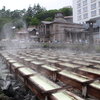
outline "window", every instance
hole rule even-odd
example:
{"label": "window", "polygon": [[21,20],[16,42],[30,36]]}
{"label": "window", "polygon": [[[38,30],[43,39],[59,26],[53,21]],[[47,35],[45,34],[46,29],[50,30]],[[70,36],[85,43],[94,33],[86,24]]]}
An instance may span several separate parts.
{"label": "window", "polygon": [[99,10],[99,16],[100,14],[100,8]]}
{"label": "window", "polygon": [[81,3],[78,3],[77,6],[77,8],[81,7]]}
{"label": "window", "polygon": [[81,14],[81,9],[77,10],[77,13],[80,14]]}
{"label": "window", "polygon": [[95,0],[91,0],[91,2],[97,1]]}
{"label": "window", "polygon": [[82,0],[77,0],[77,2],[80,2]]}
{"label": "window", "polygon": [[86,5],[87,4],[87,0],[84,0],[83,3],[83,5]]}
{"label": "window", "polygon": [[96,16],[96,10],[91,12],[91,16]]}
{"label": "window", "polygon": [[88,18],[88,13],[84,13],[86,14],[83,14],[83,18],[86,19],[84,18]]}
{"label": "window", "polygon": [[96,7],[96,3],[95,3],[91,5],[91,9],[95,9]]}
{"label": "window", "polygon": [[83,10],[83,12],[87,12],[87,7],[84,7]]}
{"label": "window", "polygon": [[100,8],[100,2],[99,0],[98,5]]}
{"label": "window", "polygon": [[95,32],[99,32],[99,28],[97,27],[98,28],[94,28],[93,31]]}
{"label": "window", "polygon": [[82,19],[81,14],[79,17],[78,15],[78,20],[81,20]]}

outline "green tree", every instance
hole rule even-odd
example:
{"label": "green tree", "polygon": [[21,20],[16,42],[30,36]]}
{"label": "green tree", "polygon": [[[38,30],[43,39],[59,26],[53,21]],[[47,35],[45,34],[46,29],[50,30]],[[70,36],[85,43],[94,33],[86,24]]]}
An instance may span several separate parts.
{"label": "green tree", "polygon": [[38,13],[34,16],[37,18],[41,21],[45,20],[46,18],[51,17],[54,19],[55,13],[59,11],[57,10],[51,10],[47,11],[44,11],[40,13]]}
{"label": "green tree", "polygon": [[30,22],[32,18],[26,15],[24,15],[22,19],[24,19],[22,20],[26,23],[26,27],[28,27],[30,24]]}
{"label": "green tree", "polygon": [[72,8],[62,8],[58,10],[63,13],[64,16],[72,16]]}
{"label": "green tree", "polygon": [[13,25],[17,28],[19,29],[23,27],[23,21],[21,20],[18,20],[14,21]]}
{"label": "green tree", "polygon": [[47,21],[53,21],[53,18],[52,17],[48,17],[44,20]]}
{"label": "green tree", "polygon": [[28,17],[33,17],[33,8],[30,6],[29,6],[27,11],[26,14]]}
{"label": "green tree", "polygon": [[11,12],[11,16],[12,20],[21,19],[22,17],[22,12],[19,10],[15,10]]}
{"label": "green tree", "polygon": [[30,24],[31,25],[35,25],[36,26],[40,23],[39,19],[38,19],[35,17],[31,19]]}

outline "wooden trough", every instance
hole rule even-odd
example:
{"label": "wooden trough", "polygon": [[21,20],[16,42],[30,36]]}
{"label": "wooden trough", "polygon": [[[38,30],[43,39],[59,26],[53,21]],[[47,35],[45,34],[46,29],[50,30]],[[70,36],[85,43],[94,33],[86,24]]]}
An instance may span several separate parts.
{"label": "wooden trough", "polygon": [[[65,86],[64,88],[61,87],[56,84],[45,77],[40,75],[33,75],[35,76],[30,76],[27,81],[27,85],[38,97],[42,100],[63,100],[61,99],[56,99],[58,98],[56,92],[62,90],[60,89],[64,89],[65,88],[66,90]],[[66,100],[68,100],[68,98],[71,98],[69,100],[73,100],[73,99],[71,95],[67,94],[65,97]],[[74,100],[82,100],[80,98],[76,96],[76,99]],[[61,97],[61,94],[60,95]]]}
{"label": "wooden trough", "polygon": [[[94,79],[94,82],[92,82],[90,81],[89,85],[87,87],[87,94],[89,94],[99,99],[100,100],[100,78],[98,78],[97,80],[96,78],[96,82]],[[90,85],[90,83],[91,83],[91,84]]]}
{"label": "wooden trough", "polygon": [[20,63],[12,63],[11,66],[10,71],[12,72],[13,71],[16,75],[16,70],[19,68],[24,67],[26,66]]}
{"label": "wooden trough", "polygon": [[23,64],[24,63],[24,59],[25,59],[27,58],[23,56],[19,56],[21,57],[18,57],[18,62],[22,63]]}
{"label": "wooden trough", "polygon": [[75,64],[83,66],[93,66],[93,64],[85,61],[72,61],[73,64]]}
{"label": "wooden trough", "polygon": [[77,71],[77,73],[81,74],[82,75],[96,79],[96,78],[100,78],[100,70],[94,68],[88,67],[81,67],[83,68],[79,68]]}
{"label": "wooden trough", "polygon": [[52,65],[50,64],[55,64],[59,62],[60,61],[54,60],[46,60],[46,63]]}
{"label": "wooden trough", "polygon": [[56,81],[56,73],[60,71],[61,71],[61,69],[53,66],[51,65],[41,65],[40,69],[39,67],[39,72],[44,74],[50,77],[55,81]]}
{"label": "wooden trough", "polygon": [[44,61],[48,58],[39,57],[35,59],[38,61]]}
{"label": "wooden trough", "polygon": [[3,60],[7,57],[9,57],[9,55],[5,53],[0,53],[1,59]]}
{"label": "wooden trough", "polygon": [[94,60],[85,60],[88,62],[92,63],[96,65],[100,64],[100,61]]}
{"label": "wooden trough", "polygon": [[[82,95],[85,96],[89,94],[99,99],[100,99],[100,94],[99,96],[100,90],[100,62],[92,59],[87,59],[81,58],[81,59],[74,56],[64,56],[60,57],[54,56],[53,58],[53,54],[49,56],[48,56],[49,54],[44,55],[44,53],[37,53],[36,51],[32,53],[34,54],[32,55],[31,56],[32,52],[27,54],[22,52],[18,53],[21,55],[12,54],[14,55],[5,53],[1,54],[2,58],[9,67],[10,65],[10,71],[12,72],[22,80],[25,84],[27,86],[42,100],[83,100],[83,99],[76,95],[68,91],[67,90],[67,86],[69,86],[70,85],[79,90],[82,91]],[[62,87],[53,82],[57,80],[61,80],[60,81],[66,84],[66,87]],[[51,81],[51,77],[53,79],[53,81]],[[51,76],[50,80],[48,78]],[[85,60],[83,62],[82,59],[83,59]],[[72,71],[73,72],[68,72],[68,71]],[[47,78],[46,77],[46,76],[50,76]],[[74,71],[76,72],[78,73],[74,73]],[[56,66],[56,67],[54,66],[55,64]],[[87,66],[89,67],[84,67]],[[37,73],[39,72],[40,74]],[[45,76],[42,75],[44,74]],[[25,52],[27,52],[26,50]],[[15,58],[16,56],[16,60]],[[88,58],[87,56],[86,58]],[[73,58],[74,57],[76,58]],[[66,70],[63,70],[64,69]]]}
{"label": "wooden trough", "polygon": [[17,63],[17,60],[11,59],[9,59],[6,64],[9,68],[10,70],[11,67],[12,62],[13,63]]}
{"label": "wooden trough", "polygon": [[31,66],[31,62],[33,59],[28,58],[26,59],[27,58],[23,59],[23,64],[27,66]]}
{"label": "wooden trough", "polygon": [[47,100],[85,100],[81,98],[73,93],[72,93],[68,91],[62,90],[64,91],[60,91],[56,93],[51,93],[53,94],[49,95],[49,99]]}
{"label": "wooden trough", "polygon": [[100,99],[100,94],[99,96],[100,90],[100,81],[99,81],[95,83],[92,83],[96,80],[100,80],[100,78],[96,79],[93,79],[88,77],[82,76],[79,74],[74,73],[66,71],[62,71],[58,73],[57,74],[57,79],[60,80],[66,84],[72,85],[74,87],[82,91],[82,95],[85,96],[88,94],[93,96],[99,99]]}
{"label": "wooden trough", "polygon": [[48,56],[47,59],[52,60],[57,60],[57,57]]}
{"label": "wooden trough", "polygon": [[41,65],[45,64],[45,62],[37,61],[31,61],[31,66],[30,67],[35,70],[38,71],[40,70],[38,69],[42,66]]}
{"label": "wooden trough", "polygon": [[58,61],[63,62],[71,62],[71,59],[69,59],[59,58]]}
{"label": "wooden trough", "polygon": [[6,57],[4,58],[4,62],[7,66],[9,64],[9,60],[13,60],[14,59],[10,57]]}
{"label": "wooden trough", "polygon": [[[56,76],[58,80],[59,80],[65,83],[66,84],[68,84],[82,91],[82,95],[86,96],[86,94],[87,90],[86,92],[84,88],[84,83],[88,82],[89,81],[93,79],[91,78],[90,78],[83,76],[82,75],[71,72],[69,72],[65,70],[62,71],[57,73],[57,76]],[[85,93],[83,92],[84,90],[85,92]]]}
{"label": "wooden trough", "polygon": [[55,66],[63,69],[67,69],[72,71],[76,71],[74,70],[82,66],[78,65],[72,64],[68,62],[67,63],[63,62],[58,62],[60,63],[55,63]]}
{"label": "wooden trough", "polygon": [[26,82],[29,76],[31,76],[35,74],[36,74],[36,72],[30,68],[24,67],[20,67],[22,68],[18,68],[17,73],[18,77],[24,82]]}

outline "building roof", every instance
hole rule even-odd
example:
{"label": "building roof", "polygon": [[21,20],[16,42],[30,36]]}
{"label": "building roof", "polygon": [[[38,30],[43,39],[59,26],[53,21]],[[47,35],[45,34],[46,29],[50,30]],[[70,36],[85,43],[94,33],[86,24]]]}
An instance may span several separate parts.
{"label": "building roof", "polygon": [[50,21],[41,21],[41,23],[48,24],[54,23]]}
{"label": "building roof", "polygon": [[21,29],[17,32],[15,33],[19,34],[25,34],[30,33],[25,29]]}
{"label": "building roof", "polygon": [[34,30],[36,30],[36,26],[29,26],[27,30],[30,32]]}
{"label": "building roof", "polygon": [[55,18],[53,22],[57,22],[64,23],[69,23],[63,18]]}
{"label": "building roof", "polygon": [[73,16],[64,16],[64,18],[73,18]]}
{"label": "building roof", "polygon": [[[84,27],[80,24],[75,23],[67,21],[68,20],[65,20],[62,14],[62,12],[57,12],[55,15],[54,21],[41,21],[40,25],[43,24],[49,24],[47,25],[55,23],[63,24],[65,24],[68,26],[63,26],[63,27],[75,28],[79,28],[83,29]],[[66,16],[64,17],[73,18],[73,16],[72,16]],[[69,26],[66,24],[70,24],[70,26]],[[71,27],[71,26],[72,26],[73,27]]]}

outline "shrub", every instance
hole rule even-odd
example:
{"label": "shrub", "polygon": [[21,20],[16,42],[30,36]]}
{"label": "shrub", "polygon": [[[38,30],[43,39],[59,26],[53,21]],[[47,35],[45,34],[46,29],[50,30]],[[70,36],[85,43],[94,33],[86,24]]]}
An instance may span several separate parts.
{"label": "shrub", "polygon": [[43,47],[46,48],[49,46],[46,44],[44,44]]}

